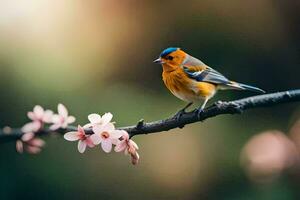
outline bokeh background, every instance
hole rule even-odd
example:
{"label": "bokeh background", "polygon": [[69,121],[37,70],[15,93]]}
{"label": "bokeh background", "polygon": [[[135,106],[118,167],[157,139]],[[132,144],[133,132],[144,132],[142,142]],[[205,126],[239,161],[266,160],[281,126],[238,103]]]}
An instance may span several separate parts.
{"label": "bokeh background", "polygon": [[[164,48],[171,46],[180,47],[232,79],[260,87],[269,92],[299,88],[300,58],[300,2],[291,0],[272,0],[232,1],[213,0],[167,1],[147,0],[139,1],[129,0],[119,1],[92,0],[88,1],[76,0],[0,0],[0,126],[18,127],[27,122],[26,113],[36,104],[55,110],[58,103],[65,103],[71,114],[77,117],[76,123],[85,124],[89,113],[113,112],[117,126],[132,125],[142,118],[149,121],[167,118],[185,104],[171,95],[164,86],[161,77],[161,67],[152,63]],[[269,144],[275,134],[278,140],[285,140],[292,126],[293,136],[299,134],[300,126],[293,126],[300,116],[299,102],[268,108],[264,108],[248,111],[242,115],[229,115],[217,117],[179,129],[157,134],[138,136],[133,139],[140,145],[141,160],[138,166],[131,166],[128,157],[116,153],[106,154],[98,148],[89,149],[83,155],[78,153],[76,144],[65,141],[61,136],[43,137],[48,144],[39,155],[18,154],[15,150],[15,143],[0,144],[0,199],[222,199],[300,199],[300,177],[296,163],[285,167],[263,166],[263,177],[268,176],[266,181],[251,175],[256,168],[249,170],[249,162],[243,160],[251,160],[251,155],[244,156],[244,147],[253,136],[269,130],[279,130],[284,134],[271,132],[262,140],[262,144]],[[245,97],[253,94],[247,92],[229,91],[220,93],[212,100],[227,100]],[[271,157],[264,160],[271,161],[277,155],[276,140],[267,151]],[[299,137],[293,137],[295,144]]]}

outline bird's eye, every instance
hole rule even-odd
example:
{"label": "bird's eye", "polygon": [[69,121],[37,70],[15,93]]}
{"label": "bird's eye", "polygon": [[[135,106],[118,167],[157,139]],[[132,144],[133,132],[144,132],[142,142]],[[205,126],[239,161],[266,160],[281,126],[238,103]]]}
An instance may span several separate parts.
{"label": "bird's eye", "polygon": [[172,56],[168,56],[167,59],[169,60],[173,60],[174,57]]}

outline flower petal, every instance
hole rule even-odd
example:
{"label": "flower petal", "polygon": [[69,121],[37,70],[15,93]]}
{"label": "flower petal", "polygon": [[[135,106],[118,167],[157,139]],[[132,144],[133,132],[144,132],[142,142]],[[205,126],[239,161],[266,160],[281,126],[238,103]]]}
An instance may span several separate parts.
{"label": "flower petal", "polygon": [[41,148],[33,146],[25,146],[26,151],[31,154],[36,154],[40,153],[41,149]]}
{"label": "flower petal", "polygon": [[79,140],[80,137],[79,136],[78,132],[72,131],[74,132],[66,132],[68,133],[64,134],[64,138],[69,141],[74,141]]}
{"label": "flower petal", "polygon": [[129,140],[129,135],[127,131],[122,130],[123,132],[122,139],[125,140]]}
{"label": "flower petal", "polygon": [[76,120],[77,119],[73,116],[68,116],[67,120],[65,121],[69,124],[74,123]]}
{"label": "flower petal", "polygon": [[56,114],[55,113],[52,117],[52,123],[60,123],[62,118],[60,115]]}
{"label": "flower petal", "polygon": [[68,110],[66,108],[63,104],[58,104],[58,114],[63,117],[66,118],[67,118],[68,114]]}
{"label": "flower petal", "polygon": [[33,110],[34,114],[35,114],[36,118],[41,119],[42,119],[42,118],[44,114],[44,110],[40,105],[36,105]]}
{"label": "flower petal", "polygon": [[23,133],[32,132],[36,132],[41,128],[42,124],[38,121],[34,121],[29,123],[28,123],[23,126],[21,130],[22,130]]}
{"label": "flower petal", "polygon": [[45,141],[39,138],[35,138],[31,140],[28,142],[29,145],[41,148],[42,147],[45,145]]}
{"label": "flower petal", "polygon": [[101,125],[94,125],[92,128],[93,132],[96,134],[101,134],[105,129],[104,130],[105,126]]}
{"label": "flower petal", "polygon": [[127,147],[124,152],[125,155],[128,155],[129,154],[128,149]]}
{"label": "flower petal", "polygon": [[136,151],[135,154],[131,154],[131,161],[133,165],[137,165],[139,161],[139,155]]}
{"label": "flower petal", "polygon": [[113,116],[111,113],[106,113],[102,116],[101,121],[102,124],[107,124],[108,123],[112,120]]}
{"label": "flower petal", "polygon": [[62,126],[59,124],[54,124],[49,127],[50,130],[54,131],[60,128]]}
{"label": "flower petal", "polygon": [[60,124],[60,128],[64,128],[63,129],[67,128],[68,124],[67,121],[64,121],[64,122]]}
{"label": "flower petal", "polygon": [[85,131],[84,128],[79,125],[78,126],[77,128],[79,133],[83,135],[85,135]]}
{"label": "flower petal", "polygon": [[23,153],[23,142],[21,140],[17,140],[16,143],[16,151],[19,153]]}
{"label": "flower petal", "polygon": [[112,148],[112,142],[108,139],[104,139],[106,140],[102,140],[101,145],[102,148],[104,152],[108,153],[111,152]]}
{"label": "flower petal", "polygon": [[129,140],[129,144],[134,147],[134,149],[138,150],[139,148],[137,144],[132,140]]}
{"label": "flower petal", "polygon": [[93,144],[97,145],[101,143],[102,139],[100,135],[97,133],[98,134],[93,134],[90,136],[90,140],[94,143]]}
{"label": "flower petal", "polygon": [[46,110],[44,113],[43,120],[42,118],[43,122],[47,123],[51,123],[52,122],[53,114],[54,116],[53,111],[49,110]]}
{"label": "flower petal", "polygon": [[32,112],[28,112],[27,115],[29,119],[33,120],[37,120],[36,115]]}
{"label": "flower petal", "polygon": [[91,148],[95,146],[93,142],[90,137],[87,137],[85,141],[86,141],[87,146]]}
{"label": "flower petal", "polygon": [[112,144],[117,145],[120,140],[116,138],[110,138],[112,143]]}
{"label": "flower petal", "polygon": [[92,124],[90,123],[86,124],[83,126],[84,129],[89,128],[93,127],[92,126]]}
{"label": "flower petal", "polygon": [[85,141],[79,140],[78,145],[78,150],[80,153],[84,153],[85,149],[86,149],[86,145]]}
{"label": "flower petal", "polygon": [[101,122],[101,116],[98,114],[93,113],[93,114],[88,115],[88,120],[91,122],[89,123],[96,124]]}
{"label": "flower petal", "polygon": [[127,145],[125,141],[121,141],[118,143],[117,144],[114,149],[116,153],[117,152],[121,152],[124,151],[127,147]]}
{"label": "flower petal", "polygon": [[113,123],[107,123],[109,124],[105,124],[103,127],[103,131],[110,132],[114,131],[115,129],[115,127]]}
{"label": "flower petal", "polygon": [[23,141],[26,142],[34,138],[35,134],[34,136],[34,133],[30,132],[26,133],[21,137],[22,142]]}
{"label": "flower petal", "polygon": [[116,138],[116,139],[120,138],[124,135],[126,134],[124,133],[128,133],[126,131],[122,130],[114,130],[112,131],[111,131],[110,135],[112,138]]}

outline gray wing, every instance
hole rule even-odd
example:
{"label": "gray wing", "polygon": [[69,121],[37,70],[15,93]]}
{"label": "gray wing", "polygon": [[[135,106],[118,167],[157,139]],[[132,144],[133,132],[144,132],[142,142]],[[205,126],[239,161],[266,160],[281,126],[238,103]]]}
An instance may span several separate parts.
{"label": "gray wing", "polygon": [[[207,82],[216,84],[227,85],[232,83],[227,79],[227,78],[217,71],[207,66],[201,61],[189,55],[188,56],[186,60],[185,60],[183,64],[183,68],[186,74],[191,78],[197,81],[202,82],[200,81]],[[195,70],[195,66],[200,66],[199,67],[199,69],[200,70]],[[202,68],[204,67],[200,67],[201,66],[205,66],[205,69]]]}
{"label": "gray wing", "polygon": [[200,81],[207,82],[217,84],[226,85],[231,83],[227,78],[220,73],[215,70],[211,69],[212,68],[208,68],[206,69],[201,71],[193,72],[188,69],[188,67],[184,67],[184,70],[187,75],[191,78],[196,80],[197,81],[202,82]]}
{"label": "gray wing", "polygon": [[186,66],[205,66],[205,64],[203,62],[196,58],[188,54],[186,54],[186,57],[184,61],[183,60],[183,65]]}

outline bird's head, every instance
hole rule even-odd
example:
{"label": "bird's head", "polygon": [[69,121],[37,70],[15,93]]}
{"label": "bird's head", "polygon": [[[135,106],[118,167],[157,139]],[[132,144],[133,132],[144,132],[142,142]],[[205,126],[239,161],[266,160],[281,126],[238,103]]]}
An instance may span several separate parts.
{"label": "bird's head", "polygon": [[164,65],[173,66],[180,66],[184,61],[186,57],[186,53],[179,48],[174,47],[170,47],[166,49],[160,54],[160,55],[158,59],[157,59],[152,62]]}

